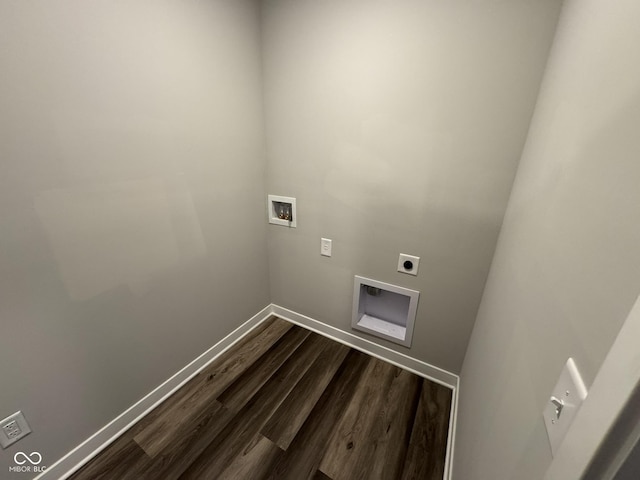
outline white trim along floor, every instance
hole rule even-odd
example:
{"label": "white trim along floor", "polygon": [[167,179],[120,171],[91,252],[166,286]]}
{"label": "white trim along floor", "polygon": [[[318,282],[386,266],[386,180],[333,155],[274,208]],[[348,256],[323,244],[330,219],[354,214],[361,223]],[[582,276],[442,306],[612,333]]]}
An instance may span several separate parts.
{"label": "white trim along floor", "polygon": [[445,469],[443,480],[451,480],[459,386],[459,376],[388,348],[349,332],[341,330],[296,312],[271,303],[224,338],[125,411],[63,457],[38,476],[35,480],[65,480],[96,456],[116,439],[196,375],[216,358],[236,343],[254,328],[273,315],[380,359],[452,389],[453,393]]}

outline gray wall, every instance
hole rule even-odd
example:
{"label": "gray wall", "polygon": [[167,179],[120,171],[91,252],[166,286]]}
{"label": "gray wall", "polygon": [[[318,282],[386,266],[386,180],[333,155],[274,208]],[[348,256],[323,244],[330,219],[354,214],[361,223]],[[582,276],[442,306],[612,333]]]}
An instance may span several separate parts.
{"label": "gray wall", "polygon": [[261,104],[258,9],[252,1],[163,1],[143,2],[66,0],[62,2],[8,0],[0,2],[0,376],[0,418],[22,408],[35,432],[0,455],[0,477],[5,478],[15,451],[39,451],[48,466],[269,303],[264,195],[265,170]]}
{"label": "gray wall", "polygon": [[640,100],[640,3],[634,0],[604,2],[597,0],[567,0],[563,9],[532,124],[463,369],[454,474],[457,480],[539,480],[552,460],[541,414],[566,358],[573,356],[589,387],[599,367],[640,291]]}
{"label": "gray wall", "polygon": [[[263,36],[269,193],[298,197],[298,229],[269,226],[270,281],[272,301],[349,332],[354,273],[421,291],[421,295],[412,348],[389,346],[453,372],[459,372],[485,282],[515,171],[523,146],[560,7],[560,0],[472,1],[401,0],[392,2],[379,0],[266,0],[263,4]],[[400,252],[421,256],[419,277],[415,278],[395,272]],[[333,258],[320,257],[320,237],[333,238]]]}

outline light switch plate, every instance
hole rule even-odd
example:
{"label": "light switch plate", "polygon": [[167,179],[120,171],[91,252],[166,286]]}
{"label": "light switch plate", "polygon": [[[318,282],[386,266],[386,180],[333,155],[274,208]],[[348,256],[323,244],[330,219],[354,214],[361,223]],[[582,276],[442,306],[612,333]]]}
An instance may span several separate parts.
{"label": "light switch plate", "polygon": [[560,375],[560,377],[543,411],[543,417],[553,455],[555,455],[565,436],[577,412],[587,395],[587,391],[583,381],[572,358],[569,358],[566,363]]}

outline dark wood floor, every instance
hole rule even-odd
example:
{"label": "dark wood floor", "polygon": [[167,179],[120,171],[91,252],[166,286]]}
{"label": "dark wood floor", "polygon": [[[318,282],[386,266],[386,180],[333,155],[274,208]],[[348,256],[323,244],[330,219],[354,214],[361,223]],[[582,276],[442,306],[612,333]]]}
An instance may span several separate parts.
{"label": "dark wood floor", "polygon": [[263,323],[211,364],[74,475],[72,480],[181,479],[274,479],[311,480],[404,479],[441,480],[443,476],[451,398],[451,390],[280,319],[273,318]]}

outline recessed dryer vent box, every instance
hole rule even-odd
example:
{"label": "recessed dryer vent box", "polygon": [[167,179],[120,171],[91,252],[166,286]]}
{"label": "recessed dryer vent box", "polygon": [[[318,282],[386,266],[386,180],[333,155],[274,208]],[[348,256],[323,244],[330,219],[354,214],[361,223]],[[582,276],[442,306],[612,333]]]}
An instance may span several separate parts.
{"label": "recessed dryer vent box", "polygon": [[401,287],[362,277],[355,275],[352,324],[352,328],[409,347],[411,343],[419,296],[419,292]]}

